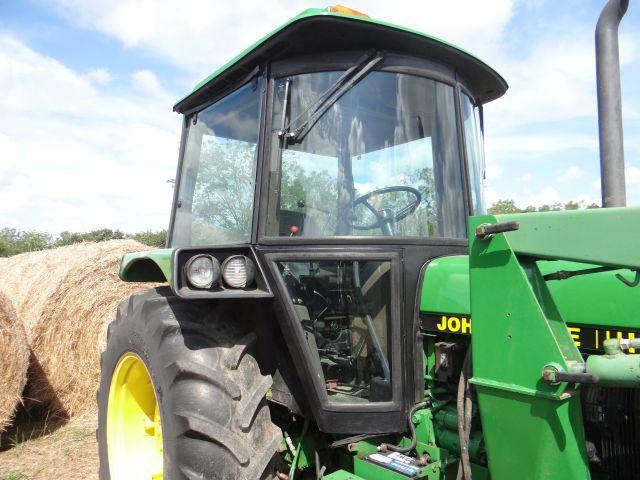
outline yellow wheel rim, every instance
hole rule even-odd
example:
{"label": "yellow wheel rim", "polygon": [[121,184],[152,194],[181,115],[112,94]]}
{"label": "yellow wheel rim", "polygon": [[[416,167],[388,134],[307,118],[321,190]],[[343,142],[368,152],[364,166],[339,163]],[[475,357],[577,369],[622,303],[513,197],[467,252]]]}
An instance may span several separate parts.
{"label": "yellow wheel rim", "polygon": [[120,358],[114,370],[110,387],[107,412],[107,441],[110,475],[113,480],[155,480],[163,478],[163,445],[160,413],[154,387],[147,369],[140,357],[132,353],[127,353]]}

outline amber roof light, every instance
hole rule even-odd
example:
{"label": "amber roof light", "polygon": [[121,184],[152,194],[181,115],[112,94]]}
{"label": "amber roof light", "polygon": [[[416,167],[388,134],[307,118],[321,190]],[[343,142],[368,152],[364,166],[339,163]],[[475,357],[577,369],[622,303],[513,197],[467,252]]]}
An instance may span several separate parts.
{"label": "amber roof light", "polygon": [[369,16],[363,13],[345,6],[340,5],[336,5],[328,8],[329,11],[333,13],[339,13],[346,14],[363,17],[367,18],[371,18]]}

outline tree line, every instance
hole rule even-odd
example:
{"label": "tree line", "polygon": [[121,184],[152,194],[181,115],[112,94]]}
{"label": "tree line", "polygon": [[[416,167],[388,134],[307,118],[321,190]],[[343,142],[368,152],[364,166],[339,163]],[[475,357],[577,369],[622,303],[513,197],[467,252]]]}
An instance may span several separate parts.
{"label": "tree line", "polygon": [[146,231],[134,233],[125,233],[119,230],[105,229],[100,229],[82,233],[65,231],[56,236],[49,233],[30,230],[26,231],[3,227],[0,231],[0,257],[6,257],[21,253],[65,246],[82,242],[98,242],[117,239],[131,239],[152,247],[161,248],[165,246],[167,235],[166,230],[154,231]]}
{"label": "tree line", "polygon": [[581,201],[579,202],[571,201],[564,203],[545,204],[539,207],[529,206],[522,208],[518,207],[512,199],[501,199],[496,202],[490,207],[487,210],[489,214],[508,214],[517,213],[540,212],[554,211],[571,210],[588,209],[601,208],[597,203],[587,204]]}
{"label": "tree line", "polygon": [[[49,233],[30,230],[26,231],[4,227],[0,231],[0,257],[6,257],[21,253],[65,246],[82,242],[98,242],[119,239],[132,239],[148,246],[162,249],[166,245],[167,230],[153,231],[146,231],[134,233],[125,233],[117,229],[100,229],[82,233],[65,231],[56,236]],[[513,199],[500,199],[487,209],[489,214],[499,214],[537,212],[601,208],[596,204],[590,204],[586,205],[582,202],[574,202],[547,204],[537,207],[529,206],[522,208],[516,205]]]}

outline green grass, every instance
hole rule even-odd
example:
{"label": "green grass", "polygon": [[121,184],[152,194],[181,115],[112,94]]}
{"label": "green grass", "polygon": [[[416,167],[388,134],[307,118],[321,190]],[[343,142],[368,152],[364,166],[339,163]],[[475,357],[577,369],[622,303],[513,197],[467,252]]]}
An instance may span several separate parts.
{"label": "green grass", "polygon": [[21,473],[17,472],[8,472],[1,475],[0,480],[28,480],[27,476]]}
{"label": "green grass", "polygon": [[[17,447],[26,441],[32,440],[52,433],[55,429],[51,422],[49,413],[48,411],[43,419],[33,423],[27,424],[26,428],[21,428],[18,425],[13,432],[6,436],[8,445],[13,448]],[[0,477],[0,480],[12,480],[25,478],[27,477],[8,477],[10,478]]]}

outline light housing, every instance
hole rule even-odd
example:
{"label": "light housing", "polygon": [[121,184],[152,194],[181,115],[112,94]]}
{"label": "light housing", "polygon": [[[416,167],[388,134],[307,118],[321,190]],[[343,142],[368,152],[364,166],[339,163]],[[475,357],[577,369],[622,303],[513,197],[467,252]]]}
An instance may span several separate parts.
{"label": "light housing", "polygon": [[202,254],[200,255],[195,255],[187,261],[184,268],[184,272],[189,284],[198,289],[206,289],[210,288],[219,281],[221,268],[218,260],[214,256]]}
{"label": "light housing", "polygon": [[232,288],[244,288],[252,285],[255,279],[255,264],[251,259],[243,255],[232,255],[223,261],[221,269],[222,277],[227,285]]}

